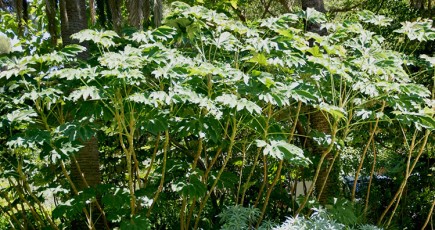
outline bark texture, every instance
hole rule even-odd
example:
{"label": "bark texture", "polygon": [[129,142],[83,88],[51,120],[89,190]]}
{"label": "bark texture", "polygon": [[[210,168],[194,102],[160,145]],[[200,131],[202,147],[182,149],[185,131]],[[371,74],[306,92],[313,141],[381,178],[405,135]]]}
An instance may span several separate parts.
{"label": "bark texture", "polygon": [[155,27],[159,27],[161,25],[163,14],[163,7],[162,0],[154,0],[153,12],[154,14],[154,23]]}
{"label": "bark texture", "polygon": [[322,0],[302,0],[302,9],[305,10],[308,8],[313,8],[320,12],[324,12],[326,11],[324,5],[324,1]]}
{"label": "bark texture", "polygon": [[105,12],[110,9],[107,9],[107,7],[108,7],[106,3],[107,0],[96,0],[96,8],[100,25],[104,28],[106,28],[106,23],[107,19],[106,14],[109,14]]}
{"label": "bark texture", "polygon": [[98,140],[94,137],[89,140],[83,143],[84,147],[80,149],[78,153],[75,154],[75,158],[79,164],[80,170],[74,162],[71,163],[71,178],[78,189],[81,190],[87,187],[80,173],[81,172],[86,180],[87,184],[91,187],[93,187],[101,183],[101,176],[99,168],[99,161]]}
{"label": "bark texture", "polygon": [[18,21],[18,34],[19,36],[23,36],[23,22],[22,24],[23,18],[23,1],[21,0],[16,0],[15,5],[17,21]]}
{"label": "bark texture", "polygon": [[111,13],[112,19],[113,30],[120,34],[121,31],[122,21],[121,6],[123,1],[121,0],[109,0],[109,5]]}
{"label": "bark texture", "polygon": [[[334,197],[338,197],[340,190],[338,185],[339,183],[339,172],[338,167],[333,167],[328,177],[328,170],[333,160],[333,152],[330,152],[325,158],[317,180],[315,184],[315,191],[317,195],[321,190],[324,184],[324,188],[319,199],[320,204],[324,204],[328,203],[329,199]],[[324,114],[318,110],[311,114],[310,119],[311,128],[323,133],[327,134],[331,134],[330,126],[328,121]],[[320,146],[312,141],[311,144],[313,153],[319,156],[325,151],[326,147]]]}
{"label": "bark texture", "polygon": [[[317,194],[319,193],[325,183],[325,185],[322,193],[318,200],[322,204],[326,204],[328,201],[328,199],[334,197],[339,190],[333,188],[338,184],[338,171],[333,169],[328,177],[328,168],[332,162],[333,157],[333,153],[329,153],[326,157],[321,169],[319,176],[315,184],[315,190]],[[310,119],[311,128],[320,132],[327,134],[331,134],[330,125],[327,119],[323,113],[317,109],[313,109],[313,113],[311,114]],[[313,8],[320,12],[325,12],[325,9],[323,0],[302,0],[302,6],[303,10],[307,10],[307,8]],[[313,23],[307,23],[307,27],[306,30],[322,35],[326,34],[326,31],[320,29],[321,25]],[[311,142],[313,153],[319,156],[321,156],[325,149],[325,147],[319,146],[315,143]]]}
{"label": "bark texture", "polygon": [[144,24],[145,28],[148,28],[150,25],[150,15],[151,17],[150,4],[151,6],[150,0],[144,0],[143,8]]}
{"label": "bark texture", "polygon": [[75,43],[71,38],[71,35],[80,31],[87,28],[86,8],[86,4],[85,0],[59,0],[60,7],[61,25],[61,33],[63,44],[64,46]]}
{"label": "bark texture", "polygon": [[50,35],[52,45],[55,46],[57,45],[58,34],[57,30],[56,11],[57,11],[56,0],[45,0],[45,10],[47,18],[48,24],[48,31]]}
{"label": "bark texture", "polygon": [[139,30],[143,29],[142,28],[143,16],[143,0],[129,0],[128,3],[128,9],[129,17],[128,15],[129,23],[129,24]]}
{"label": "bark texture", "polygon": [[[98,143],[97,139],[95,137],[83,142],[84,147],[79,150],[71,160],[71,179],[78,191],[88,188],[88,186],[93,187],[97,185],[101,182],[101,176],[99,166],[99,160]],[[80,31],[88,28],[86,13],[86,4],[85,0],[60,0],[59,3],[60,7],[61,25],[61,34],[64,46],[69,44],[78,43],[78,41],[71,39],[71,35]],[[101,215],[96,207],[93,207],[91,211],[92,219],[97,229],[102,229],[102,218],[99,218]],[[72,229],[81,229],[86,228],[85,223],[81,220],[77,220],[72,223]],[[79,59],[86,60],[88,55],[87,52],[83,52],[79,54]]]}
{"label": "bark texture", "polygon": [[95,1],[93,0],[89,0],[89,8],[91,25],[94,26],[96,22],[96,16]]}

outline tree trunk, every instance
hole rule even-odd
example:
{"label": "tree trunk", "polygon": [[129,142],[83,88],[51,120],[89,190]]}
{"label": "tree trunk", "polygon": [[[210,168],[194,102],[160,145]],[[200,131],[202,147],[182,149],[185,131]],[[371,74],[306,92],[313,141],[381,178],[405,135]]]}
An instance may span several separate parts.
{"label": "tree trunk", "polygon": [[[302,3],[302,8],[303,10],[307,10],[307,8],[313,8],[318,11],[324,13],[326,12],[323,0],[303,0]],[[316,23],[307,23],[306,31],[308,31],[320,34],[321,35],[325,35],[326,33],[326,31],[320,29],[321,25]]]}
{"label": "tree trunk", "polygon": [[112,20],[113,30],[120,34],[121,31],[122,21],[122,17],[121,10],[122,0],[109,0],[109,5],[112,17]]}
{"label": "tree trunk", "polygon": [[320,12],[324,12],[326,11],[324,5],[324,1],[322,0],[302,0],[302,9],[305,10],[308,8],[313,8]]}
{"label": "tree trunk", "polygon": [[86,4],[85,0],[59,0],[60,7],[61,25],[61,34],[63,45],[67,45],[75,43],[71,38],[71,35],[80,31],[87,28],[86,8]]}
{"label": "tree trunk", "polygon": [[143,8],[144,24],[145,28],[148,28],[150,25],[150,15],[151,17],[150,8],[150,0],[144,0]]}
{"label": "tree trunk", "polygon": [[89,9],[90,15],[90,21],[92,26],[94,26],[96,22],[96,17],[95,2],[94,0],[89,0],[89,5],[90,11]]}
{"label": "tree trunk", "polygon": [[96,9],[98,16],[99,22],[102,28],[106,28],[106,6],[107,8],[106,0],[96,0]]}
{"label": "tree trunk", "polygon": [[[99,168],[99,160],[98,143],[97,139],[94,137],[88,140],[84,140],[84,146],[71,158],[71,179],[78,191],[88,188],[88,186],[93,187],[97,185],[101,182],[101,176]],[[78,42],[72,39],[71,40],[71,35],[80,31],[88,28],[87,24],[86,9],[86,4],[85,0],[59,0],[61,20],[61,33],[63,44],[64,46],[71,44]],[[97,208],[92,208],[92,219],[98,221],[95,226],[103,226],[102,223],[101,215]],[[73,229],[84,228],[82,221],[73,222]],[[87,52],[83,52],[78,57],[84,60],[88,57]]]}
{"label": "tree trunk", "polygon": [[[336,192],[334,189],[335,183],[338,183],[338,171],[333,169],[328,177],[328,168],[332,162],[333,154],[329,153],[325,158],[325,160],[319,173],[319,176],[315,184],[315,190],[318,195],[325,183],[324,188],[318,201],[322,204],[326,204],[328,201],[328,199],[334,197]],[[327,119],[323,113],[318,110],[314,110],[310,117],[311,128],[325,134],[331,134],[330,125]],[[302,0],[302,7],[304,11],[308,8],[313,8],[320,12],[325,12],[325,9],[323,0]],[[307,27],[306,30],[317,33],[322,35],[326,34],[326,31],[320,29],[321,25],[313,23],[307,23]],[[315,143],[311,142],[313,153],[319,156],[321,156],[325,148],[319,146]]]}
{"label": "tree trunk", "polygon": [[[327,177],[328,172],[328,168],[332,162],[333,156],[330,152],[325,158],[324,162],[321,169],[317,180],[315,184],[315,191],[318,195],[324,184],[324,188],[320,197],[319,198],[319,202],[322,204],[326,204],[329,198],[333,197],[334,193],[333,189],[335,180],[336,175],[333,175],[335,171],[332,171],[328,178]],[[326,134],[332,134],[326,117],[322,112],[317,110],[312,113],[310,117],[310,122],[311,128],[319,132]],[[317,145],[314,141],[311,141],[312,149],[313,153],[319,156],[321,156],[325,148]]]}
{"label": "tree trunk", "polygon": [[16,14],[18,23],[18,36],[22,37],[23,35],[23,22],[22,24],[23,18],[23,4],[22,0],[16,0],[15,5]]}
{"label": "tree trunk", "polygon": [[[84,147],[81,148],[78,153],[75,154],[75,161],[76,159],[79,165],[75,164],[74,159],[72,160],[71,167],[71,178],[78,190],[82,190],[88,186],[93,187],[101,183],[101,176],[99,168],[99,161],[98,140],[94,137],[84,142]],[[80,175],[80,171],[84,176]],[[86,182],[82,179],[85,178]]]}
{"label": "tree trunk", "polygon": [[154,23],[155,27],[159,27],[161,25],[163,14],[163,7],[162,0],[154,0],[153,12],[154,14]]}
{"label": "tree trunk", "polygon": [[56,2],[55,0],[45,0],[45,10],[47,18],[48,24],[48,31],[51,37],[51,42],[53,46],[56,46],[57,44],[58,35],[57,30],[56,13],[57,9]]}
{"label": "tree trunk", "polygon": [[129,17],[128,15],[129,23],[129,24],[139,30],[143,29],[142,28],[143,16],[143,0],[129,0],[128,3],[128,11]]}

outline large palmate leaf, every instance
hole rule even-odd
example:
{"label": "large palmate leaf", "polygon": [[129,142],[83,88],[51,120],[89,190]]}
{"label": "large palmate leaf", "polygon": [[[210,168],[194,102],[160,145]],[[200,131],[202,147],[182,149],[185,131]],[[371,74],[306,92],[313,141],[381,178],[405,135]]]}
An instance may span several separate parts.
{"label": "large palmate leaf", "polygon": [[71,141],[79,140],[84,141],[88,140],[95,135],[95,131],[93,130],[91,125],[90,125],[85,119],[80,122],[68,122],[59,126],[54,130],[54,134],[59,137],[63,137],[67,138]]}
{"label": "large palmate leaf", "polygon": [[256,140],[256,146],[264,148],[263,151],[264,154],[280,160],[284,159],[290,162],[291,164],[303,166],[307,166],[312,163],[308,158],[304,156],[303,150],[296,146],[288,143],[284,141],[273,141],[275,140],[270,141],[270,144],[264,141],[260,140]]}
{"label": "large palmate leaf", "polygon": [[180,178],[179,180],[172,182],[171,189],[184,197],[189,197],[189,199],[192,199],[199,198],[205,195],[207,191],[207,189],[206,185],[201,182],[200,175],[201,174],[196,171],[187,174],[186,177]]}
{"label": "large palmate leaf", "polygon": [[121,223],[121,229],[126,230],[149,230],[153,227],[152,226],[148,218],[143,214],[139,215],[134,216],[131,220],[126,220]]}
{"label": "large palmate leaf", "polygon": [[71,93],[68,98],[68,99],[73,101],[75,102],[81,99],[86,100],[96,100],[101,99],[100,95],[100,91],[97,87],[93,86],[83,86],[78,89],[72,92]]}
{"label": "large palmate leaf", "polygon": [[106,31],[98,31],[87,29],[72,35],[71,37],[80,41],[80,42],[87,41],[92,41],[95,43],[107,48],[108,47],[115,46],[115,42],[113,42],[113,38],[115,38],[119,36],[116,32],[108,30]]}

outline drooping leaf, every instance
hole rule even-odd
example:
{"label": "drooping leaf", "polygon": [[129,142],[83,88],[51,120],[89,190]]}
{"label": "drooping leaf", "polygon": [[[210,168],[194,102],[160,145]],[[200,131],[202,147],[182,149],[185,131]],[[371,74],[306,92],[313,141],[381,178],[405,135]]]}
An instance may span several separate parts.
{"label": "drooping leaf", "polygon": [[72,92],[71,93],[68,98],[68,99],[73,101],[75,102],[79,100],[79,99],[88,100],[97,100],[101,99],[100,94],[99,95],[100,90],[97,87],[93,86],[81,86],[80,88]]}
{"label": "drooping leaf", "polygon": [[263,152],[264,154],[280,160],[284,160],[283,159],[288,161],[292,164],[307,167],[311,162],[309,159],[304,156],[304,154],[303,150],[296,146],[292,144],[290,144],[284,141],[276,141],[272,140],[269,144],[264,145],[265,141],[257,140],[257,146],[264,146]]}

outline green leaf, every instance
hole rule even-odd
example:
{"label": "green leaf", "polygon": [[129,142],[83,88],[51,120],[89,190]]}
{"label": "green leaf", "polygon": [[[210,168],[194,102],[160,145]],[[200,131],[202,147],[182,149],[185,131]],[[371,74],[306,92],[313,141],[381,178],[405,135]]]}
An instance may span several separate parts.
{"label": "green leaf", "polygon": [[68,98],[68,99],[73,101],[74,102],[75,102],[82,98],[84,100],[97,100],[101,99],[99,92],[100,91],[97,87],[93,86],[81,86],[79,89],[72,92],[71,93]]}
{"label": "green leaf", "polygon": [[71,38],[79,40],[80,42],[81,43],[85,41],[92,41],[97,44],[99,44],[104,47],[106,48],[110,47],[115,46],[115,42],[114,44],[113,39],[119,37],[116,32],[108,30],[106,31],[99,31],[88,29],[86,29],[72,35]]}
{"label": "green leaf", "polygon": [[[237,184],[238,180],[239,179],[237,175],[231,172],[225,171],[221,173],[221,175],[218,182],[217,181],[216,187],[220,189],[229,188],[227,189],[234,188],[234,185]],[[212,171],[210,174],[209,182],[209,186],[211,186],[217,178],[218,172],[219,171]]]}
{"label": "green leaf", "polygon": [[232,108],[236,107],[238,103],[237,96],[236,96],[232,94],[223,94],[223,95],[216,97],[215,101],[218,102],[222,103],[222,104],[226,105],[230,108]]}
{"label": "green leaf", "polygon": [[141,130],[150,132],[154,134],[157,134],[166,130],[169,126],[169,121],[167,113],[165,110],[150,110],[145,116],[138,120],[138,124],[137,125]]}
{"label": "green leaf", "polygon": [[[311,162],[309,159],[304,156],[304,154],[303,150],[296,146],[292,144],[290,144],[284,141],[275,141],[271,140],[269,145],[268,143],[263,150],[264,154],[280,160],[287,160],[292,164],[307,167]],[[264,143],[260,141],[261,142],[257,141],[257,146],[259,142],[261,146],[265,144]]]}
{"label": "green leaf", "polygon": [[177,31],[175,28],[167,26],[160,26],[160,27],[153,31],[152,33],[153,37],[153,41],[166,41],[173,38],[177,33]]}
{"label": "green leaf", "polygon": [[25,133],[13,137],[5,144],[10,148],[33,148],[37,146],[42,146],[45,144],[50,144],[51,137],[49,131],[36,129],[26,129]]}
{"label": "green leaf", "polygon": [[304,85],[299,85],[301,86],[294,88],[296,89],[291,89],[294,87],[290,87],[289,93],[291,97],[297,101],[301,101],[305,103],[311,103],[316,102],[319,100],[317,96],[314,88],[309,86],[305,87]]}
{"label": "green leaf", "polygon": [[307,22],[308,21],[315,23],[324,23],[328,20],[326,20],[326,16],[322,13],[318,11],[313,8],[307,8],[305,14]]}
{"label": "green leaf", "polygon": [[256,141],[256,146],[262,148],[260,147],[264,147],[267,146],[267,142],[266,142],[262,140],[256,140],[255,143]]}
{"label": "green leaf", "polygon": [[135,216],[130,220],[124,220],[121,224],[121,230],[150,230],[152,226],[148,218],[144,214],[140,214]]}
{"label": "green leaf", "polygon": [[184,197],[188,197],[191,200],[195,198],[200,198],[204,196],[207,192],[207,188],[206,185],[201,182],[200,178],[200,174],[196,171],[187,174],[186,177],[180,178],[181,179],[177,181],[173,183],[172,183],[171,187],[172,191],[174,191],[178,193]]}
{"label": "green leaf", "polygon": [[229,0],[229,1],[231,5],[234,9],[238,9],[238,0]]}
{"label": "green leaf", "polygon": [[62,50],[62,52],[66,55],[71,57],[75,57],[78,54],[82,52],[86,51],[86,47],[80,46],[82,45],[74,44],[68,44],[70,45],[66,45]]}
{"label": "green leaf", "polygon": [[314,46],[310,48],[307,51],[310,53],[315,57],[322,57],[323,55],[323,54],[320,50],[319,46]]}
{"label": "green leaf", "polygon": [[319,109],[328,113],[333,116],[333,117],[335,120],[339,120],[343,118],[346,118],[346,112],[343,108],[327,104],[322,102],[318,107],[319,107]]}
{"label": "green leaf", "polygon": [[430,115],[429,115],[418,113],[408,112],[396,111],[392,113],[394,113],[397,115],[396,117],[400,122],[405,124],[409,126],[414,125],[418,126],[416,127],[421,130],[421,127],[431,130],[435,130],[435,119]]}
{"label": "green leaf", "polygon": [[67,137],[70,141],[74,141],[78,140],[82,141],[86,141],[93,137],[95,134],[95,132],[90,124],[86,123],[87,122],[84,118],[83,120],[74,122],[67,122],[59,126],[55,129],[54,133],[60,137]]}
{"label": "green leaf", "polygon": [[248,62],[251,62],[256,63],[263,66],[267,66],[267,59],[265,55],[260,53],[258,53],[254,55]]}
{"label": "green leaf", "polygon": [[18,122],[32,122],[33,118],[31,117],[37,117],[37,113],[32,109],[17,109],[19,110],[15,110],[10,113],[6,114],[5,118],[11,123]]}
{"label": "green leaf", "polygon": [[414,84],[400,84],[400,86],[399,87],[401,91],[407,95],[416,95],[420,97],[426,98],[430,96],[431,95],[431,91],[430,93],[429,89],[422,85]]}

